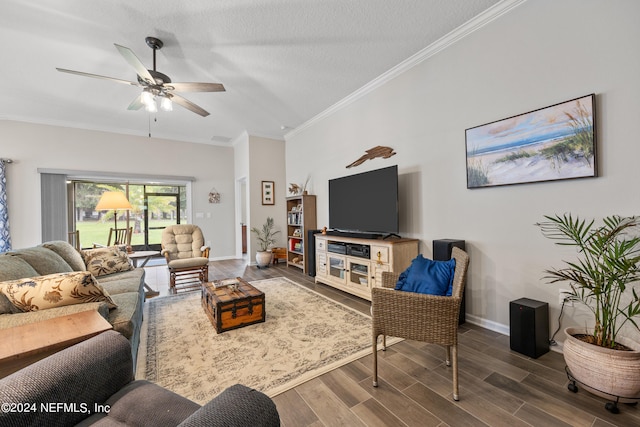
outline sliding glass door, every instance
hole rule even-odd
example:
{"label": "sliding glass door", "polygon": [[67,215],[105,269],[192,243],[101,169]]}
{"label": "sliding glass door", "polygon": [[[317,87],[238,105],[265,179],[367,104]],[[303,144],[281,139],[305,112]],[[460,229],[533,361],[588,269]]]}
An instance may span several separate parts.
{"label": "sliding glass door", "polygon": [[186,203],[186,194],[180,187],[158,186],[146,186],[145,197],[144,222],[146,231],[146,248],[152,250],[160,250],[161,238],[162,230],[169,225],[178,224],[187,222],[186,209],[182,208]]}
{"label": "sliding glass door", "polygon": [[[79,230],[81,247],[85,248],[107,244],[109,229],[114,226],[114,215],[117,215],[118,228],[129,227],[133,228],[131,243],[133,250],[160,250],[161,236],[162,230],[170,224],[187,223],[186,202],[186,187],[178,185],[133,184],[125,183],[103,182],[70,181],[68,195],[72,201],[69,205],[69,230]],[[120,191],[124,193],[133,207],[128,211],[96,211],[95,207],[104,191]]]}

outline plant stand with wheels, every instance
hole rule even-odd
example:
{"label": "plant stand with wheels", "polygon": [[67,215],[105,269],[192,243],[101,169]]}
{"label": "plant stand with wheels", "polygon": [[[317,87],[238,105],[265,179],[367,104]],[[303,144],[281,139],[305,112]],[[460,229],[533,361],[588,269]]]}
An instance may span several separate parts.
{"label": "plant stand with wheels", "polygon": [[587,386],[576,379],[571,372],[568,366],[565,366],[565,371],[570,382],[567,386],[568,390],[574,393],[578,393],[578,387],[576,383],[579,383],[593,390],[598,393],[611,397],[613,401],[605,403],[605,409],[613,414],[617,414],[621,412],[618,407],[618,403],[621,403],[619,399],[623,399],[626,401],[624,403],[628,405],[636,405],[640,399],[640,397],[633,397],[617,396],[594,388],[590,386]]}

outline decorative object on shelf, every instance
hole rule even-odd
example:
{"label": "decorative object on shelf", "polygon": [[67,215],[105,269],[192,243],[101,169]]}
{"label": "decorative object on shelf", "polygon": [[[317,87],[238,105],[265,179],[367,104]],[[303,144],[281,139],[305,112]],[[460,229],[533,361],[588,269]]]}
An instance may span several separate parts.
{"label": "decorative object on shelf", "polygon": [[275,205],[274,186],[274,181],[262,181],[262,205]]}
{"label": "decorative object on shelf", "polygon": [[307,191],[308,184],[310,180],[310,177],[308,176],[305,181],[302,185],[296,184],[298,183],[290,183],[289,190],[288,188],[289,194],[293,196],[297,195],[308,194]]}
{"label": "decorative object on shelf", "polygon": [[628,324],[640,331],[635,319],[640,315],[640,298],[631,284],[640,280],[640,217],[611,216],[603,218],[603,225],[596,225],[594,220],[586,221],[567,213],[562,216],[545,216],[546,221],[537,224],[545,237],[557,241],[556,245],[573,246],[579,251],[577,261],[566,262],[563,268],[545,270],[550,283],[568,282],[571,288],[566,294],[565,300],[583,303],[591,312],[593,320],[592,329],[565,328],[567,336],[563,351],[570,377],[569,390],[577,392],[576,381],[586,386],[587,390],[606,398],[616,398],[607,405],[607,409],[616,414],[618,397],[640,400],[640,343],[617,335],[624,324]]}
{"label": "decorative object on shelf", "polygon": [[327,228],[328,227],[324,226],[321,231],[322,234],[325,235],[327,234]]}
{"label": "decorative object on shelf", "polygon": [[290,183],[289,189],[288,190],[291,195],[298,195],[302,193],[302,189],[301,188],[298,184],[294,183]]}
{"label": "decorative object on shelf", "polygon": [[268,267],[271,262],[273,254],[270,249],[272,245],[276,243],[276,235],[281,232],[278,230],[274,230],[274,219],[271,217],[267,217],[266,221],[263,225],[261,229],[254,227],[251,228],[251,232],[255,233],[258,243],[259,250],[256,253],[256,262],[259,268]]}
{"label": "decorative object on shelf", "polygon": [[220,203],[221,199],[221,196],[219,192],[213,187],[210,191],[208,197],[208,202],[212,204],[216,204]]}
{"label": "decorative object on shelf", "polygon": [[380,157],[386,159],[396,154],[391,147],[381,146],[377,146],[365,151],[366,153],[359,158],[355,161],[345,167],[348,168],[358,166],[363,163],[367,160],[371,160],[375,158]]}
{"label": "decorative object on shelf", "polygon": [[597,176],[595,93],[526,113],[465,130],[466,144],[467,189],[475,188]]}

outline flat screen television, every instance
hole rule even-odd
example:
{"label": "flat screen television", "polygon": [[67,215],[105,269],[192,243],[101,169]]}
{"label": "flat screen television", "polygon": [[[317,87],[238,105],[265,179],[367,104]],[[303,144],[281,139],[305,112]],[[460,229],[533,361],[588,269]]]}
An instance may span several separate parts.
{"label": "flat screen television", "polygon": [[389,167],[329,180],[329,228],[338,231],[370,234],[399,233],[398,196],[398,172],[397,165]]}

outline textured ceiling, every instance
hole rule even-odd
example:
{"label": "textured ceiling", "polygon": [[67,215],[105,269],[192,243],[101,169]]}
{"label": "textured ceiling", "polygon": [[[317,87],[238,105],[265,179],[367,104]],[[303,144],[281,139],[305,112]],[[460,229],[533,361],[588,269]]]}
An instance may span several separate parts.
{"label": "textured ceiling", "polygon": [[[0,15],[0,43],[3,59],[0,69],[0,118],[140,135],[151,133],[154,137],[224,145],[244,131],[253,135],[280,138],[288,131],[305,122],[499,2],[495,0],[167,0],[68,0],[61,2],[26,0],[3,0]],[[172,112],[128,111],[127,106],[141,93],[138,87],[57,72],[58,67],[134,81],[136,74],[114,47],[114,43],[129,47],[148,68],[152,69],[152,51],[145,43],[145,36],[156,36],[165,43],[157,55],[157,70],[168,75],[176,82],[217,82],[225,84],[226,93],[180,93],[212,114],[203,118],[176,105]]]}

